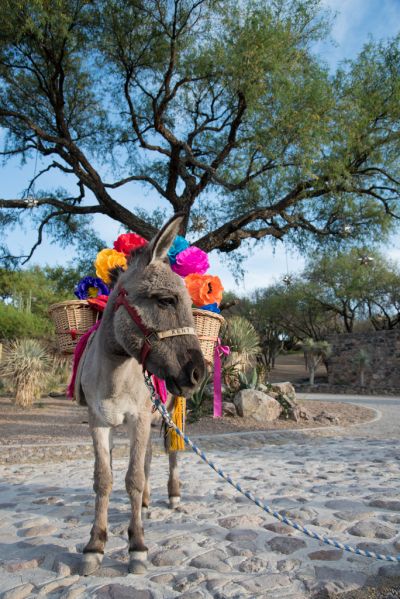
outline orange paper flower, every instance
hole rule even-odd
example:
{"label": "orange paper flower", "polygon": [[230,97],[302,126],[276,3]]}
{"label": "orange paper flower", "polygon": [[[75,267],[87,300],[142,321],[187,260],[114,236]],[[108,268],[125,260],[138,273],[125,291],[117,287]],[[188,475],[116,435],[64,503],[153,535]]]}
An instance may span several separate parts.
{"label": "orange paper flower", "polygon": [[210,304],[216,303],[219,304],[222,298],[223,287],[218,276],[195,274],[188,275],[185,279],[186,286],[193,302],[195,306],[200,307]]}
{"label": "orange paper flower", "polygon": [[127,261],[126,256],[122,253],[118,252],[114,249],[104,249],[98,253],[95,261],[96,275],[102,279],[105,283],[109,284],[111,281],[110,274],[110,270],[119,266],[125,270],[127,266]]}

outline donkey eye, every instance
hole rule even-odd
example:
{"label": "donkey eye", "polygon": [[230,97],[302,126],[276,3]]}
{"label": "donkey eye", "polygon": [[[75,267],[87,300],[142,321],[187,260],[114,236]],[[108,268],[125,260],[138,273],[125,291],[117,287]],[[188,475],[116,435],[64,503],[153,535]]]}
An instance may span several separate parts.
{"label": "donkey eye", "polygon": [[158,297],[157,300],[158,305],[163,308],[167,308],[171,306],[175,306],[176,305],[176,301],[174,297]]}

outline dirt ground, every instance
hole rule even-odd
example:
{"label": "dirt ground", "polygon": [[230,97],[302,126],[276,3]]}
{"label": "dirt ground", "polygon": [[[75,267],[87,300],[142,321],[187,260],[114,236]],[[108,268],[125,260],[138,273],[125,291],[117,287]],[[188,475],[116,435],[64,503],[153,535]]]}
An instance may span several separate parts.
{"label": "dirt ground", "polygon": [[[43,398],[40,402],[30,409],[22,410],[15,407],[7,397],[0,399],[0,445],[58,444],[57,443],[90,441],[87,419],[87,408],[78,406],[73,402],[64,398]],[[312,420],[297,424],[290,420],[279,420],[268,425],[262,424],[250,418],[230,418],[214,419],[210,416],[205,416],[199,421],[187,426],[188,435],[209,435],[233,432],[241,432],[255,430],[275,430],[291,428],[308,428],[318,426],[333,426],[330,422],[317,423]],[[311,416],[316,416],[323,411],[338,417],[340,426],[345,426],[370,420],[375,416],[373,411],[354,405],[305,400],[299,403],[306,408]],[[122,426],[117,428],[115,434],[116,438],[126,438],[126,428]],[[159,427],[155,426],[153,434],[158,435]]]}
{"label": "dirt ground", "polygon": [[[29,410],[21,410],[15,407],[7,397],[1,397],[0,402],[0,445],[55,444],[76,441],[89,441],[87,417],[87,408],[79,406],[64,397],[53,398],[49,397],[43,398]],[[315,422],[313,418],[324,411],[339,419],[339,426],[346,426],[371,420],[374,416],[374,412],[363,407],[347,404],[305,400],[298,403],[305,407],[311,419],[297,424],[291,420],[281,419],[267,426],[249,418],[232,418],[214,419],[210,416],[205,416],[199,421],[187,426],[188,433],[194,435],[208,435],[256,430],[278,430],[292,428],[308,428],[318,426],[331,426],[336,424],[328,421]],[[280,355],[270,377],[271,382],[290,381],[295,384],[307,381],[307,372],[305,371],[303,357],[298,355]],[[121,426],[116,431],[116,438],[126,438],[125,426]],[[317,372],[317,380],[323,380],[327,373],[322,365]],[[158,435],[158,426],[153,433]]]}
{"label": "dirt ground", "polygon": [[[298,384],[307,383],[309,379],[308,374],[305,368],[303,353],[298,353],[296,354],[282,354],[277,357],[275,367],[270,374],[270,382],[275,383],[285,381],[289,381],[296,386]],[[327,373],[323,364],[320,364],[316,370],[315,379],[316,384],[327,382]]]}

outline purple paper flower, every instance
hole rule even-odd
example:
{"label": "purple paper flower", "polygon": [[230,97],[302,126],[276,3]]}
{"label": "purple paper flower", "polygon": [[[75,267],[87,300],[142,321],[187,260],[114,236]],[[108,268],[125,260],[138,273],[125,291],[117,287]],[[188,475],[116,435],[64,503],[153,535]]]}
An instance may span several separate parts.
{"label": "purple paper flower", "polygon": [[195,246],[191,246],[177,254],[176,259],[176,263],[171,265],[172,270],[180,276],[185,277],[190,274],[204,274],[209,267],[208,254]]}
{"label": "purple paper flower", "polygon": [[213,304],[204,305],[199,309],[206,310],[219,314],[220,312],[220,310],[217,303],[211,303]]}
{"label": "purple paper flower", "polygon": [[106,284],[99,278],[87,276],[82,279],[78,283],[75,288],[74,293],[77,298],[82,300],[84,299],[96,297],[99,295],[106,295],[108,296],[110,292]]}

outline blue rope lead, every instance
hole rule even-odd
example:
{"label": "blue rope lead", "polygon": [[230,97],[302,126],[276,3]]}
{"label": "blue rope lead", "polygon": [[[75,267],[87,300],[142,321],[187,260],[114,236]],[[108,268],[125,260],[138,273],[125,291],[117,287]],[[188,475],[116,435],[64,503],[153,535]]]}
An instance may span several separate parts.
{"label": "blue rope lead", "polygon": [[215,465],[212,461],[208,459],[204,452],[197,447],[174,423],[165,407],[156,395],[155,391],[150,379],[145,376],[145,381],[151,393],[151,399],[154,405],[166,422],[168,426],[174,429],[177,434],[181,437],[188,446],[223,479],[263,510],[278,520],[314,539],[318,540],[326,544],[351,553],[379,560],[400,563],[400,555],[396,556],[380,554],[371,551],[359,549],[321,535],[274,511],[269,505],[264,503],[250,492],[243,489],[239,483],[234,482],[230,476],[225,474],[223,470]]}

